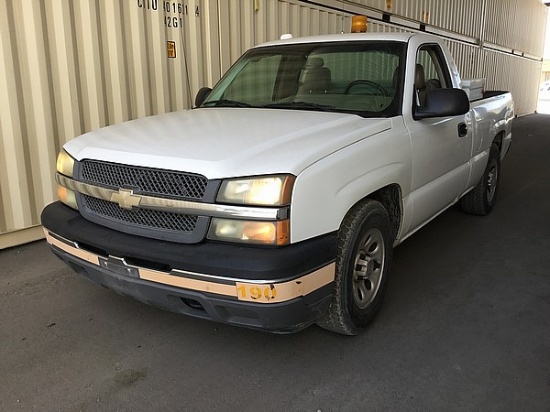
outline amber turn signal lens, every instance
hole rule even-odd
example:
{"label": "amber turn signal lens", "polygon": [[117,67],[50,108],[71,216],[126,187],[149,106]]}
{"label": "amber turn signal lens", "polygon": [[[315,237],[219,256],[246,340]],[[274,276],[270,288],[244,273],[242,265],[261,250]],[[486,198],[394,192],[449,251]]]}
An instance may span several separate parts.
{"label": "amber turn signal lens", "polygon": [[76,195],[74,191],[67,188],[63,186],[58,184],[57,187],[57,196],[60,201],[70,207],[78,210],[78,207],[76,199]]}

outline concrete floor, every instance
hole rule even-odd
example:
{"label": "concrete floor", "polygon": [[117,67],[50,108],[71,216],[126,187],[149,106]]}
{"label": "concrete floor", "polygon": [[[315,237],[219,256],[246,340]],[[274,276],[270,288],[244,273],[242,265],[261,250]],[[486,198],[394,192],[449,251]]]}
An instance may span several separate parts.
{"label": "concrete floor", "polygon": [[0,252],[0,411],[59,411],[254,410],[343,411],[414,410],[550,411],[550,134],[550,116],[535,115],[517,119],[514,128],[514,142],[503,169],[499,199],[493,214],[484,218],[465,215],[457,208],[452,208],[395,250],[392,276],[384,306],[367,333],[351,338],[331,334],[315,326],[295,335],[278,336],[216,324],[161,311],[115,294],[79,278],[52,255],[43,241]]}

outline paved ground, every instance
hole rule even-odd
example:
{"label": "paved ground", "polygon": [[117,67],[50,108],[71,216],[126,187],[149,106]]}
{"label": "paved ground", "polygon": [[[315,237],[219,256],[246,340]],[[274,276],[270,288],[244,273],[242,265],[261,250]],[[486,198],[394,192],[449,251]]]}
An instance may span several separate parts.
{"label": "paved ground", "polygon": [[296,335],[278,336],[235,328],[167,313],[119,296],[79,278],[52,256],[43,241],[0,252],[0,411],[90,411],[231,410],[368,411],[387,410],[550,411],[550,134],[550,116],[534,115],[516,120],[513,147],[503,167],[503,177],[498,206],[488,218],[467,216],[454,207],[395,250],[393,273],[383,309],[366,334],[347,339],[313,327]]}

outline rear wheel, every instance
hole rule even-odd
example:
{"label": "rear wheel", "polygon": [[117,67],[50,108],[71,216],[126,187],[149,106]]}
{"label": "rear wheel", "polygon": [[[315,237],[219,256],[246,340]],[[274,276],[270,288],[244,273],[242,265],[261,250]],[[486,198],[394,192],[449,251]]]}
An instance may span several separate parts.
{"label": "rear wheel", "polygon": [[356,335],[372,321],[381,304],[386,289],[392,254],[391,223],[385,208],[378,201],[368,200],[354,207],[345,218],[338,233],[338,250],[333,298],[327,314],[317,322],[319,326],[335,332],[347,335]]}
{"label": "rear wheel", "polygon": [[480,181],[475,188],[462,197],[461,202],[461,206],[464,212],[471,214],[483,216],[488,215],[492,210],[496,201],[500,178],[500,152],[496,144],[492,144],[487,165],[484,173]]}

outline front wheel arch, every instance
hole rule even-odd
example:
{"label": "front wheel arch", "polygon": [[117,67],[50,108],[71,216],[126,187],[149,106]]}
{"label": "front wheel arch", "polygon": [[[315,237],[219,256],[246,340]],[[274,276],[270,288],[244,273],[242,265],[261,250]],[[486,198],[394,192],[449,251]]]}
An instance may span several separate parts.
{"label": "front wheel arch", "polygon": [[324,328],[345,335],[356,335],[368,325],[374,318],[380,307],[387,285],[393,250],[393,244],[391,223],[387,211],[380,202],[370,199],[365,199],[354,206],[347,214],[338,232],[338,243],[335,278],[332,301],[327,312],[317,323]]}

